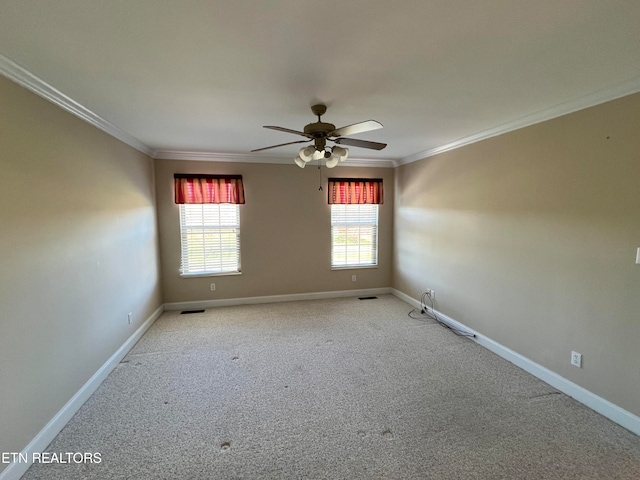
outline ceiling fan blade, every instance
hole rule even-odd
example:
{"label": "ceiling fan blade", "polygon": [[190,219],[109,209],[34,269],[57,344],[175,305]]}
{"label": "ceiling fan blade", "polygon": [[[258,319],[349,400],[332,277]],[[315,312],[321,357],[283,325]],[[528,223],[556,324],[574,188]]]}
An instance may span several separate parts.
{"label": "ceiling fan blade", "polygon": [[290,142],[261,148],[257,149],[251,150],[251,152],[257,152],[270,149],[284,146],[294,144],[302,143],[306,143],[310,140],[300,140],[298,141]]}
{"label": "ceiling fan blade", "polygon": [[382,124],[374,120],[370,120],[362,122],[339,128],[334,130],[327,135],[330,137],[335,137],[348,136],[383,128]]}
{"label": "ceiling fan blade", "polygon": [[311,135],[304,132],[294,130],[282,127],[274,126],[264,126],[264,128],[290,133],[304,136],[308,138],[312,139],[315,138]]}
{"label": "ceiling fan blade", "polygon": [[333,141],[338,144],[364,148],[377,150],[381,150],[385,148],[387,144],[356,139],[344,138],[338,138]]}

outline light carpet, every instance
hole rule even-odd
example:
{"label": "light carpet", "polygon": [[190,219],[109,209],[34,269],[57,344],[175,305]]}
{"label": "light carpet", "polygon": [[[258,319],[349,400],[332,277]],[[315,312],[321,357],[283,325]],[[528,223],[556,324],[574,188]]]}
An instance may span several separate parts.
{"label": "light carpet", "polygon": [[409,319],[410,306],[390,294],[369,301],[351,298],[215,308],[199,314],[164,313],[49,446],[47,452],[100,452],[101,464],[35,464],[23,479],[360,479],[640,479],[640,438],[469,340],[455,335],[431,320]]}

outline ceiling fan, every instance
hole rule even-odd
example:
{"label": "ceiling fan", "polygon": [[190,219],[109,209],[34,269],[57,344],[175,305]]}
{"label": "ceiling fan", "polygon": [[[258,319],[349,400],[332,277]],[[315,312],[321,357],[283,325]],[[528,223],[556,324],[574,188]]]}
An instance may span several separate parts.
{"label": "ceiling fan", "polygon": [[[301,169],[312,160],[326,159],[326,167],[333,168],[340,162],[346,161],[349,150],[338,145],[342,145],[379,150],[384,149],[387,144],[350,138],[343,138],[353,135],[382,128],[382,124],[374,120],[369,120],[338,128],[334,124],[322,122],[321,117],[327,110],[326,105],[318,104],[311,107],[312,113],[318,117],[318,121],[305,126],[303,132],[276,126],[264,126],[264,128],[300,135],[307,138],[305,139],[252,150],[252,153],[288,145],[313,141],[313,145],[301,148],[294,161]],[[328,140],[337,144],[329,149],[326,144]]]}

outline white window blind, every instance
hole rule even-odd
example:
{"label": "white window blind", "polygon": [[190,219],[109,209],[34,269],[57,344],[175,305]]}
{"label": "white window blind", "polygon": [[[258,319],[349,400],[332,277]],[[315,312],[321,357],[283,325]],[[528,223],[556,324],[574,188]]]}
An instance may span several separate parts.
{"label": "white window blind", "polygon": [[376,266],[378,262],[377,254],[378,240],[377,234],[378,224],[378,204],[331,204],[331,231],[332,243],[331,266],[335,268],[359,266]]}
{"label": "white window blind", "polygon": [[232,273],[240,272],[240,237],[239,204],[180,204],[181,258],[181,275],[198,275]]}

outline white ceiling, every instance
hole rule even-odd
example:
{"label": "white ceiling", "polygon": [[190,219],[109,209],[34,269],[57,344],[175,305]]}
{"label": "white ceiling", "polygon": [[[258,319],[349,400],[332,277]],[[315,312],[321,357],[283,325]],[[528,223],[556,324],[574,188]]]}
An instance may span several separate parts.
{"label": "white ceiling", "polygon": [[330,106],[323,120],[339,127],[368,119],[379,120],[385,128],[353,137],[389,144],[382,152],[351,148],[351,158],[402,162],[640,90],[640,0],[329,0],[126,0],[2,0],[0,7],[0,73],[73,104],[124,139],[160,158],[176,156],[175,151],[192,152],[195,157],[263,160],[292,159],[300,144],[249,155],[251,149],[302,139],[294,135],[261,128],[267,124],[299,130],[315,120],[309,105],[321,102]]}

